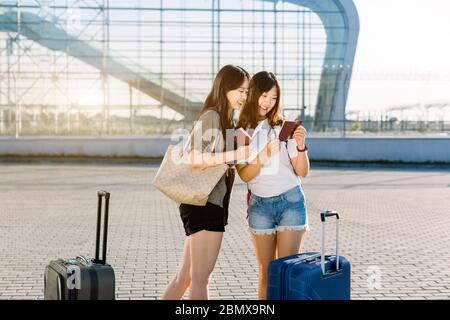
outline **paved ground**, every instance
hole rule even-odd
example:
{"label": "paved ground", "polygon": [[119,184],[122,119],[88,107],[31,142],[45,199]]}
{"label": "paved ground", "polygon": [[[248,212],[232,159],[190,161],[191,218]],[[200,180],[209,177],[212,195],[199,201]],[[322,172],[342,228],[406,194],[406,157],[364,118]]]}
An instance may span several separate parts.
{"label": "paved ground", "polygon": [[[94,253],[96,202],[96,190],[105,188],[112,193],[109,238],[108,261],[115,266],[117,281],[117,299],[158,299],[175,271],[180,257],[184,236],[176,205],[156,191],[150,184],[157,167],[153,165],[45,164],[2,163],[0,167],[0,299],[43,299],[43,274],[46,263],[55,258]],[[341,251],[352,263],[352,299],[450,299],[450,172],[443,170],[313,168],[311,173],[304,181],[311,227],[305,246],[306,251],[317,251],[319,247],[320,229],[319,212],[326,209],[338,210],[341,214]],[[246,228],[244,195],[245,185],[238,181],[233,192],[230,218],[221,253],[210,283],[210,296],[214,299],[256,299],[257,277],[256,261]],[[333,248],[334,225],[330,224],[328,230],[328,248]]]}

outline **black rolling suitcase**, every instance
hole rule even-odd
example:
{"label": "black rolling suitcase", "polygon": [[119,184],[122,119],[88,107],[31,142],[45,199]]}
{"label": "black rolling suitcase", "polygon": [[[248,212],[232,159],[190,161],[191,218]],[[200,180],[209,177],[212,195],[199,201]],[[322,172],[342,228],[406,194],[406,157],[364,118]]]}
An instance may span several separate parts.
{"label": "black rolling suitcase", "polygon": [[[98,191],[98,205],[97,228],[96,240],[95,259],[79,256],[73,259],[66,260],[62,259],[51,261],[46,267],[44,279],[45,284],[44,291],[44,300],[115,300],[115,275],[112,266],[106,263],[107,237],[109,203],[110,193],[103,191]],[[105,210],[103,240],[103,251],[102,260],[99,259],[102,201],[103,196],[105,199]]]}

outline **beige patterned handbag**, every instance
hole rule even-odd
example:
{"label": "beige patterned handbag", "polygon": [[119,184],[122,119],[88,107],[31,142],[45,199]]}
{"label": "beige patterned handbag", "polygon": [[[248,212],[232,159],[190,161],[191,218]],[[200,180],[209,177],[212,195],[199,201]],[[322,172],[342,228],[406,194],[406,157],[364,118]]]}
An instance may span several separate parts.
{"label": "beige patterned handbag", "polygon": [[[228,164],[222,164],[204,168],[195,168],[183,161],[183,157],[187,155],[186,149],[179,146],[169,145],[158,171],[152,183],[155,187],[171,199],[178,203],[182,203],[201,206],[205,206],[210,194],[218,182],[228,169]],[[189,146],[190,138],[186,145]]]}

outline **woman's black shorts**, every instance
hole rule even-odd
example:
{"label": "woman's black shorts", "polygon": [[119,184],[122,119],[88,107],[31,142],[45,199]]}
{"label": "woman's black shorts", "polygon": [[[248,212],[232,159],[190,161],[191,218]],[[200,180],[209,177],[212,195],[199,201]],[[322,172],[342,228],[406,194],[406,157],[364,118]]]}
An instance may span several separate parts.
{"label": "woman's black shorts", "polygon": [[179,208],[186,235],[189,236],[202,230],[221,232],[225,232],[225,227],[228,223],[229,202],[230,202],[232,188],[234,181],[235,174],[234,169],[229,169],[226,176],[226,182],[227,190],[223,200],[223,208],[209,202],[204,206],[198,206],[186,204],[181,204]]}
{"label": "woman's black shorts", "polygon": [[225,232],[225,225],[227,225],[228,215],[223,208],[217,205],[207,202],[206,206],[198,206],[186,204],[181,204],[179,208],[181,217],[185,231],[187,237],[193,234],[202,230],[221,232]]}

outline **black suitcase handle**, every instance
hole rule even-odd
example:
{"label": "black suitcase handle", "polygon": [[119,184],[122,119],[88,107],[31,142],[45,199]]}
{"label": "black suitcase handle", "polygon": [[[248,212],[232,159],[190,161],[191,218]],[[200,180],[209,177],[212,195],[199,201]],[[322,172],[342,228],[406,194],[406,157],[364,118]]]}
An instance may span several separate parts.
{"label": "black suitcase handle", "polygon": [[336,271],[339,271],[339,218],[339,214],[335,211],[325,211],[320,214],[322,225],[321,246],[321,264],[322,274],[325,275],[325,224],[326,218],[335,216],[336,218],[336,249],[335,253],[336,257]]}
{"label": "black suitcase handle", "polygon": [[339,214],[335,211],[325,211],[320,214],[321,220],[323,222],[325,222],[326,218],[329,217],[336,216],[337,219],[339,219]]}
{"label": "black suitcase handle", "polygon": [[[107,239],[108,225],[109,205],[110,193],[106,191],[102,190],[98,192],[98,201],[97,224],[96,240],[95,255],[94,263],[106,264]],[[103,196],[105,199],[105,215],[104,220],[103,241],[103,245],[102,260],[99,259],[100,243],[101,220],[102,204],[102,200]]]}

